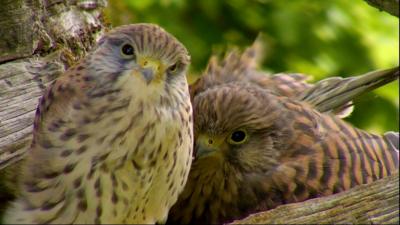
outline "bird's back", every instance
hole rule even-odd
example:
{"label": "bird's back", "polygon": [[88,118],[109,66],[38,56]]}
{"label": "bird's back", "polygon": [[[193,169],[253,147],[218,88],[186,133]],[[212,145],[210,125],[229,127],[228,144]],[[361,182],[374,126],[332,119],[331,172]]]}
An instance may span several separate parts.
{"label": "bird's back", "polygon": [[[177,203],[170,212],[169,223],[226,223],[236,219],[240,219],[250,214],[271,209],[283,204],[304,201],[308,199],[325,196],[347,190],[357,185],[369,183],[392,174],[399,168],[399,153],[396,146],[396,134],[384,135],[372,134],[354,127],[332,113],[321,113],[308,103],[304,102],[261,89],[248,88],[249,93],[256,92],[257,99],[265,99],[262,115],[268,114],[269,124],[265,129],[268,135],[266,138],[274,140],[266,143],[270,145],[259,149],[257,157],[245,154],[254,148],[238,149],[232,149],[231,152],[242,153],[243,157],[234,160],[244,160],[251,169],[246,169],[236,166],[226,158],[213,169],[213,160],[220,163],[219,158],[203,158],[195,159],[184,191]],[[246,92],[246,87],[230,90],[239,100],[243,96],[238,92]],[[264,162],[254,167],[254,163],[259,159]],[[269,152],[270,158],[262,158],[265,152]],[[232,115],[224,112],[224,116]],[[217,91],[222,91],[222,87]]]}
{"label": "bird's back", "polygon": [[306,107],[299,107],[290,103],[284,103],[293,114],[295,119],[290,123],[294,132],[294,140],[282,154],[280,160],[281,164],[273,171],[271,178],[271,188],[275,190],[280,190],[282,198],[278,200],[277,204],[301,201],[311,198],[333,194],[348,189],[357,185],[369,183],[375,180],[388,176],[397,171],[399,164],[399,152],[393,140],[384,135],[377,135],[356,128],[337,117],[328,113],[322,114]]}

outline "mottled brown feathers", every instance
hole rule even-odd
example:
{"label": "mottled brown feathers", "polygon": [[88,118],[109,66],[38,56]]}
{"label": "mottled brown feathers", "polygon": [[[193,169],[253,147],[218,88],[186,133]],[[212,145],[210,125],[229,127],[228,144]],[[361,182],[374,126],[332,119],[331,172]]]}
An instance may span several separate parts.
{"label": "mottled brown feathers", "polygon": [[207,68],[202,77],[195,82],[190,88],[191,97],[193,97],[201,92],[218,85],[233,82],[241,82],[255,85],[272,90],[287,96],[293,96],[298,94],[311,86],[311,85],[305,82],[308,78],[304,75],[300,74],[278,74],[271,76],[267,73],[259,70],[259,64],[263,56],[264,48],[261,38],[257,38],[253,45],[245,50],[243,54],[242,54],[236,49],[229,51],[221,62],[219,62],[216,56],[212,56],[209,61]]}
{"label": "mottled brown feathers", "polygon": [[[68,70],[49,86],[38,105],[34,124],[33,141],[21,170],[19,194],[7,211],[3,222],[12,224],[21,223],[25,224],[40,223],[72,224],[76,223],[145,224],[165,221],[169,208],[174,204],[186,181],[190,169],[193,144],[192,111],[187,83],[185,75],[190,59],[186,48],[171,35],[158,26],[149,24],[134,24],[120,27],[111,31],[100,40],[96,48],[82,60]],[[177,67],[174,71],[169,70],[171,66]],[[124,52],[124,47],[128,47],[129,51]]]}
{"label": "mottled brown feathers", "polygon": [[[278,74],[269,76],[257,69],[257,47],[252,46],[241,55],[235,51],[229,53],[221,63],[213,56],[204,75],[190,87],[194,113],[195,155],[186,187],[169,213],[168,224],[220,224],[244,217],[252,213],[270,209],[279,205],[337,193],[360,184],[365,184],[389,175],[399,168],[399,153],[396,147],[396,134],[376,135],[357,129],[338,117],[348,115],[349,102],[356,96],[398,78],[398,68],[376,72],[348,79],[334,78],[314,84],[306,83],[306,76],[298,74]],[[239,131],[246,135],[242,142],[232,142],[233,134]]]}
{"label": "mottled brown feathers", "polygon": [[[273,208],[279,205],[337,193],[360,184],[365,184],[389,175],[398,169],[398,153],[382,136],[371,134],[353,127],[340,119],[331,115],[318,113],[308,105],[257,87],[253,87],[235,83],[231,83],[210,89],[194,97],[195,136],[206,135],[211,138],[228,138],[230,132],[239,128],[248,130],[249,139],[246,143],[236,146],[223,143],[209,156],[195,159],[184,191],[170,213],[169,220],[175,223],[223,223],[244,217],[250,213]],[[199,144],[196,140],[195,146]]]}
{"label": "mottled brown feathers", "polygon": [[190,64],[190,57],[188,52],[184,45],[181,44],[175,37],[168,33],[162,28],[154,24],[148,24],[145,23],[141,24],[135,24],[135,26],[127,25],[120,26],[114,29],[102,38],[99,42],[102,43],[105,39],[112,40],[115,36],[115,38],[120,39],[122,35],[129,37],[135,45],[135,50],[144,54],[153,54],[154,57],[164,58],[170,60],[180,60],[180,62],[186,65]]}

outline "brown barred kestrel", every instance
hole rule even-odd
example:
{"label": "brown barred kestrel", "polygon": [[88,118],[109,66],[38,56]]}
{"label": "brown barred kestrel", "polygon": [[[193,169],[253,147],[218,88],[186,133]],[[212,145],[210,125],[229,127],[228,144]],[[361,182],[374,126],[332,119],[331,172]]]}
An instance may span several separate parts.
{"label": "brown barred kestrel", "polygon": [[186,181],[191,164],[193,144],[192,115],[189,92],[185,74],[191,60],[184,46],[170,34],[158,26],[149,24],[135,24],[122,26],[114,29],[100,39],[96,48],[85,58],[67,71],[52,84],[41,99],[36,112],[32,144],[23,167],[19,187],[21,192],[7,211],[4,222],[13,224],[48,223],[106,223],[110,224],[123,223],[153,223],[165,221],[170,207],[174,204]]}
{"label": "brown barred kestrel", "polygon": [[375,72],[352,78],[330,78],[313,85],[304,82],[305,77],[300,75],[282,74],[267,76],[254,68],[257,51],[254,46],[241,55],[231,52],[220,65],[213,58],[204,76],[191,87],[191,95],[194,114],[195,156],[186,186],[175,205],[171,209],[167,223],[196,224],[225,223],[248,215],[255,212],[267,210],[282,204],[302,201],[312,198],[333,194],[389,175],[398,169],[399,158],[398,145],[398,133],[389,132],[384,135],[376,135],[357,129],[338,117],[348,115],[349,101],[356,96],[398,78],[398,68],[384,71]]}
{"label": "brown barred kestrel", "polygon": [[190,86],[190,91],[192,100],[198,94],[212,87],[232,82],[242,82],[270,90],[285,96],[308,102],[321,112],[332,112],[342,118],[351,114],[353,108],[351,100],[360,95],[399,78],[399,68],[371,72],[362,76],[344,78],[338,77],[330,77],[322,80],[314,84],[308,83],[309,76],[297,73],[280,73],[271,75],[258,69],[259,62],[262,57],[264,49],[261,37],[260,35],[254,43],[241,54],[236,49],[230,51],[220,64],[216,56],[212,56],[204,75]]}

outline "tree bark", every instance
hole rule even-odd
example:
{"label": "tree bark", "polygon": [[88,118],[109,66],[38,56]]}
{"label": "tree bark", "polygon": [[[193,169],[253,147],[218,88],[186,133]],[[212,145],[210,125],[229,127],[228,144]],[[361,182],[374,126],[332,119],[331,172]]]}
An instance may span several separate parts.
{"label": "tree bark", "polygon": [[30,143],[32,127],[36,107],[38,100],[46,86],[59,76],[72,64],[82,58],[106,29],[102,13],[102,9],[106,6],[106,0],[1,0],[0,9],[0,147],[0,213],[5,206],[5,202],[13,197],[19,165],[18,161],[22,159]]}
{"label": "tree bark", "polygon": [[380,11],[384,11],[394,16],[399,17],[399,0],[365,0],[368,4],[380,10]]}
{"label": "tree bark", "polygon": [[47,85],[71,65],[85,55],[105,29],[101,11],[107,2],[100,0],[3,0],[0,6],[0,118],[0,170],[18,160],[23,156],[31,140],[32,124],[38,99]]}
{"label": "tree bark", "polygon": [[399,173],[366,185],[361,185],[344,192],[325,197],[313,199],[303,202],[283,205],[268,211],[254,214],[242,220],[233,222],[232,224],[325,224],[399,224]]}

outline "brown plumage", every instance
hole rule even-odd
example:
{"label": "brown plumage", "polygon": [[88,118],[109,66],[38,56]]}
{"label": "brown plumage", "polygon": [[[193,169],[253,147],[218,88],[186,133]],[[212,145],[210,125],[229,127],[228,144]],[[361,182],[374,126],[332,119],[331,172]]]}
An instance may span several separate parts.
{"label": "brown plumage", "polygon": [[268,74],[258,69],[258,65],[264,50],[261,38],[258,38],[253,44],[253,45],[245,50],[243,54],[240,54],[238,50],[235,49],[230,51],[220,63],[216,56],[212,56],[209,62],[206,70],[203,76],[190,86],[190,92],[192,98],[198,94],[212,87],[232,82],[240,82],[247,83],[271,90],[283,95],[290,97],[295,96],[307,89],[313,86],[313,85],[306,82],[308,78],[306,75],[297,73],[288,74],[282,73],[271,76]]}
{"label": "brown plumage", "polygon": [[229,52],[220,64],[216,56],[212,56],[205,72],[203,76],[190,86],[191,100],[198,94],[212,87],[233,82],[241,82],[270,90],[278,94],[293,98],[308,103],[321,112],[332,112],[342,118],[348,116],[352,111],[352,104],[351,100],[360,95],[395,80],[399,78],[399,68],[371,72],[362,76],[344,78],[340,77],[330,77],[322,80],[314,84],[308,83],[309,76],[298,73],[280,73],[271,75],[263,71],[258,68],[264,50],[261,36],[259,36],[254,43],[241,54],[236,49]]}
{"label": "brown plumage", "polygon": [[[219,66],[213,58],[205,75],[190,88],[194,112],[195,156],[186,186],[178,200],[169,213],[168,223],[196,223],[200,224],[213,223],[223,223],[242,218],[251,213],[270,209],[282,204],[333,194],[389,175],[397,170],[399,153],[395,141],[398,134],[375,135],[356,128],[345,122],[332,113],[337,113],[342,116],[348,114],[349,100],[362,93],[397,78],[398,69],[375,73],[363,77],[344,79],[334,78],[332,83],[322,81],[314,85],[305,83],[303,77],[286,74],[269,77],[256,70],[254,60],[256,55],[250,48],[242,55],[231,53]],[[336,97],[336,102],[331,100]]]}
{"label": "brown plumage", "polygon": [[67,71],[52,84],[41,99],[36,112],[32,145],[26,155],[21,171],[18,196],[6,212],[4,222],[12,224],[51,223],[63,224],[68,223],[106,223],[110,224],[123,223],[152,223],[165,221],[169,208],[174,204],[186,181],[190,167],[193,147],[192,112],[189,93],[185,75],[190,59],[187,51],[183,45],[171,35],[158,26],[149,24],[133,24],[115,28],[102,38],[95,49],[81,61]]}

